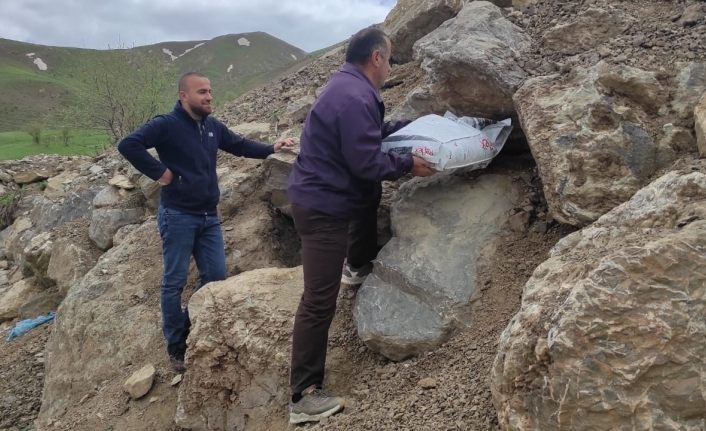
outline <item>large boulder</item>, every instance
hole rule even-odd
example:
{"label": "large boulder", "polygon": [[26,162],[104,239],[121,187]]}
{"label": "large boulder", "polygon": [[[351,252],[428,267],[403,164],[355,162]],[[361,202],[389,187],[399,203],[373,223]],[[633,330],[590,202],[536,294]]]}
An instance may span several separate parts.
{"label": "large boulder", "polygon": [[[273,217],[272,210],[266,202],[258,199],[252,199],[233,217],[223,221],[223,233],[226,251],[226,261],[228,273],[237,273],[260,268],[286,266],[290,266],[298,261],[296,240],[290,237],[288,233],[292,228],[286,231],[286,226],[277,227]],[[297,258],[292,260],[292,254]]]}
{"label": "large boulder", "polygon": [[0,289],[0,323],[8,320],[12,320],[18,318],[33,318],[45,313],[56,309],[62,299],[56,288],[45,288],[36,282],[34,276],[17,281],[8,288]]}
{"label": "large boulder", "polygon": [[57,202],[51,200],[42,195],[34,197],[32,201],[32,208],[30,214],[33,224],[37,233],[45,232],[65,223],[87,217],[93,207],[92,202],[99,190],[99,186],[83,186],[79,184],[66,190],[65,197]]}
{"label": "large boulder", "polygon": [[136,186],[134,182],[130,180],[126,175],[119,174],[112,177],[108,182],[109,185],[116,187],[122,190],[133,190]]}
{"label": "large boulder", "polygon": [[25,248],[23,252],[25,257],[24,266],[27,271],[35,276],[36,282],[44,287],[52,287],[55,283],[47,275],[49,263],[54,247],[54,241],[50,232],[44,232],[31,239],[29,243]]}
{"label": "large boulder", "polygon": [[562,239],[552,250],[549,259],[539,266],[525,286],[520,310],[501,335],[491,378],[491,386],[500,424],[503,429],[525,430],[668,429],[691,430],[703,429],[706,396],[701,389],[706,367],[706,327],[703,320],[706,310],[706,176],[701,172],[682,173],[670,172],[636,193],[630,200],[598,219],[594,224]]}
{"label": "large boulder", "polygon": [[510,175],[486,174],[472,179],[444,176],[430,180],[410,181],[400,188],[398,199],[392,206],[392,221],[393,237],[378,254],[373,272],[359,289],[355,302],[354,315],[359,337],[372,349],[394,360],[401,360],[437,346],[445,340],[459,322],[465,322],[467,307],[477,293],[476,276],[485,251],[492,249],[494,239],[507,223],[511,209],[517,206],[523,193]]}
{"label": "large boulder", "polygon": [[242,211],[247,204],[249,197],[259,189],[263,181],[262,169],[253,162],[244,160],[244,164],[252,166],[250,169],[237,169],[221,168],[217,169],[219,186],[221,193],[218,209],[219,216],[223,219],[229,218]]}
{"label": "large boulder", "polygon": [[463,2],[459,0],[400,0],[386,17],[383,27],[393,43],[393,60],[397,63],[405,63],[411,61],[413,57],[413,46],[415,42],[434,30],[447,20],[454,17],[461,9]]}
{"label": "large boulder", "polygon": [[96,208],[117,207],[123,202],[125,201],[126,195],[123,190],[117,187],[111,185],[107,185],[98,192],[94,198],[92,202],[93,206]]}
{"label": "large boulder", "polygon": [[[120,245],[103,254],[97,264],[79,281],[73,284],[58,310],[52,334],[47,344],[44,388],[40,413],[35,425],[39,429],[101,429],[133,415],[144,414],[146,427],[152,429],[166,429],[170,426],[171,418],[166,422],[146,424],[159,419],[160,403],[144,405],[144,409],[125,411],[125,398],[114,395],[122,393],[124,381],[137,369],[147,363],[151,363],[162,369],[166,367],[166,356],[160,324],[159,293],[161,245],[154,220],[150,220],[137,229]],[[175,396],[165,382],[152,390],[166,402],[175,402]],[[112,411],[120,413],[98,418],[94,415],[75,414],[92,406],[103,412]]]}
{"label": "large boulder", "polygon": [[268,157],[264,164],[266,175],[266,180],[265,184],[268,191],[271,204],[276,208],[286,214],[291,215],[290,207],[290,203],[287,196],[288,179],[298,154],[298,149],[293,152],[287,151],[274,154]]}
{"label": "large boulder", "polygon": [[64,197],[66,192],[67,188],[71,183],[78,175],[76,172],[71,171],[67,171],[59,174],[48,179],[46,189],[45,187],[44,194],[48,199],[60,199]]}
{"label": "large boulder", "polygon": [[101,208],[93,210],[89,232],[90,239],[101,249],[106,250],[113,246],[113,237],[119,228],[131,224],[135,224],[141,222],[144,216],[144,208]]}
{"label": "large boulder", "polygon": [[706,92],[706,62],[694,62],[686,63],[680,62],[675,65],[676,74],[672,100],[668,107],[676,114],[676,124],[687,127],[693,127],[693,119],[694,109],[702,95]]}
{"label": "large boulder", "polygon": [[38,235],[52,230],[64,224],[84,218],[91,211],[93,198],[97,192],[95,188],[79,187],[74,190],[69,190],[65,197],[57,201],[48,198],[43,195],[29,195],[20,200],[17,212],[23,215],[15,219],[12,225],[5,229],[3,244],[6,256],[20,266],[24,266],[25,257],[24,252],[31,239]]}
{"label": "large boulder", "polygon": [[230,128],[233,132],[242,136],[248,139],[254,139],[252,140],[262,141],[266,140],[269,135],[270,131],[270,124],[261,122],[248,122],[246,123],[241,123],[231,128]]}
{"label": "large boulder", "polygon": [[89,239],[87,231],[83,231],[70,236],[63,236],[56,239],[53,246],[46,270],[46,276],[54,282],[57,286],[62,295],[66,294],[71,286],[83,277],[96,263],[102,251],[97,248]]}
{"label": "large boulder", "polygon": [[626,66],[614,66],[601,62],[591,68],[574,70],[567,78],[557,75],[544,76],[528,80],[517,92],[514,97],[522,125],[542,178],[546,198],[553,217],[561,222],[579,226],[589,224],[608,211],[631,197],[638,189],[647,184],[658,169],[667,166],[681,154],[696,150],[691,133],[682,128],[666,127],[662,137],[652,124],[652,117],[668,100],[670,89],[663,86],[655,73]]}
{"label": "large boulder", "polygon": [[41,181],[46,179],[53,175],[52,173],[46,170],[42,169],[36,169],[34,170],[26,170],[18,172],[13,176],[13,180],[19,185],[28,184]]}
{"label": "large boulder", "polygon": [[288,378],[293,318],[303,289],[303,275],[301,266],[290,269],[262,269],[246,272],[221,282],[208,284],[193,295],[188,307],[193,324],[189,338],[186,364],[188,371],[180,387],[176,419],[177,425],[194,430],[227,430],[286,429],[285,408],[289,393]]}
{"label": "large boulder", "polygon": [[304,122],[307,116],[309,111],[315,100],[314,95],[305,95],[288,103],[288,104],[285,110],[285,122],[290,125],[300,124]]}
{"label": "large boulder", "polygon": [[24,266],[25,260],[25,252],[31,240],[37,236],[50,231],[64,224],[83,218],[90,212],[92,207],[91,203],[97,191],[90,188],[78,188],[67,193],[65,197],[56,202],[42,195],[30,195],[20,200],[20,209],[17,211],[24,215],[17,218],[5,231],[3,244],[6,256],[20,266]]}
{"label": "large boulder", "polygon": [[530,49],[531,39],[518,27],[505,18],[502,9],[486,1],[474,1],[465,5],[455,18],[449,20],[414,44],[415,58],[419,59],[427,77],[427,83],[410,93],[405,103],[407,115],[416,116],[426,113],[450,110],[458,114],[503,119],[514,115],[513,95],[526,79],[526,73],[515,61]]}
{"label": "large boulder", "polygon": [[28,217],[19,217],[9,226],[3,231],[3,247],[5,255],[11,260],[15,261],[18,265],[22,266],[24,262],[24,252],[25,248],[31,239],[35,236],[31,219]]}

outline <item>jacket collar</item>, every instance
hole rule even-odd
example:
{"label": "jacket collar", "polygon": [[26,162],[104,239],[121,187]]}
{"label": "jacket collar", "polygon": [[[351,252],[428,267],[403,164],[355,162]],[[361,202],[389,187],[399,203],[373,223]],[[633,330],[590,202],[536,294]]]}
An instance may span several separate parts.
{"label": "jacket collar", "polygon": [[350,74],[356,77],[366,83],[370,87],[373,92],[378,103],[383,103],[380,95],[379,90],[368,78],[360,69],[359,67],[351,63],[346,62],[341,68],[341,72]]}
{"label": "jacket collar", "polygon": [[[183,107],[180,100],[177,100],[173,110],[176,114],[185,119],[196,122]],[[201,119],[201,122],[204,122],[208,116],[206,116]]]}

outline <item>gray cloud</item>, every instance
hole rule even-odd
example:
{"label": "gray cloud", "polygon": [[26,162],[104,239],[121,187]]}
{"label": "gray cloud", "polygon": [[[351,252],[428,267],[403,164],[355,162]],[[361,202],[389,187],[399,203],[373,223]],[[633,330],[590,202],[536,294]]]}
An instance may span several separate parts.
{"label": "gray cloud", "polygon": [[109,2],[90,0],[0,0],[0,37],[39,44],[101,49],[112,47],[131,47],[169,41],[210,39],[224,34],[263,31],[308,51],[325,47],[344,40],[356,31],[373,23],[382,22],[396,0],[212,0],[201,6],[182,0],[120,0]]}

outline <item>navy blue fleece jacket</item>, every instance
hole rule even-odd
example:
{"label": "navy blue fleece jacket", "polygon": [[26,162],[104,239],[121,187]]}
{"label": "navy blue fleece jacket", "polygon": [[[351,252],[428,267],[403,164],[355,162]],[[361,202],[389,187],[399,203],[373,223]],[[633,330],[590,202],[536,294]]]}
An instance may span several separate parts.
{"label": "navy blue fleece jacket", "polygon": [[[138,170],[153,180],[158,180],[169,167],[174,176],[172,183],[161,188],[161,206],[193,214],[215,214],[220,195],[216,172],[217,151],[220,149],[238,156],[264,159],[275,151],[272,146],[244,138],[231,131],[222,123],[209,115],[197,123],[183,108],[178,101],[172,112],[157,116],[123,139],[118,146],[119,152]],[[146,149],[155,148],[159,157],[159,161],[151,156]]]}

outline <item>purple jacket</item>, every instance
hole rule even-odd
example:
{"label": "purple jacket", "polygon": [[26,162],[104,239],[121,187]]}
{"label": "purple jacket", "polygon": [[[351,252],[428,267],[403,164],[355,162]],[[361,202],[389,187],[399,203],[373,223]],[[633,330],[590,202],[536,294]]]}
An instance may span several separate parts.
{"label": "purple jacket", "polygon": [[289,178],[288,197],[291,202],[302,207],[315,210],[329,215],[346,219],[354,218],[363,211],[378,206],[381,191],[380,180],[396,180],[412,170],[413,160],[411,154],[381,153],[381,140],[409,122],[384,123],[385,108],[377,89],[356,66],[346,63],[339,72],[335,73],[313,105],[307,117],[300,141],[301,150]]}

